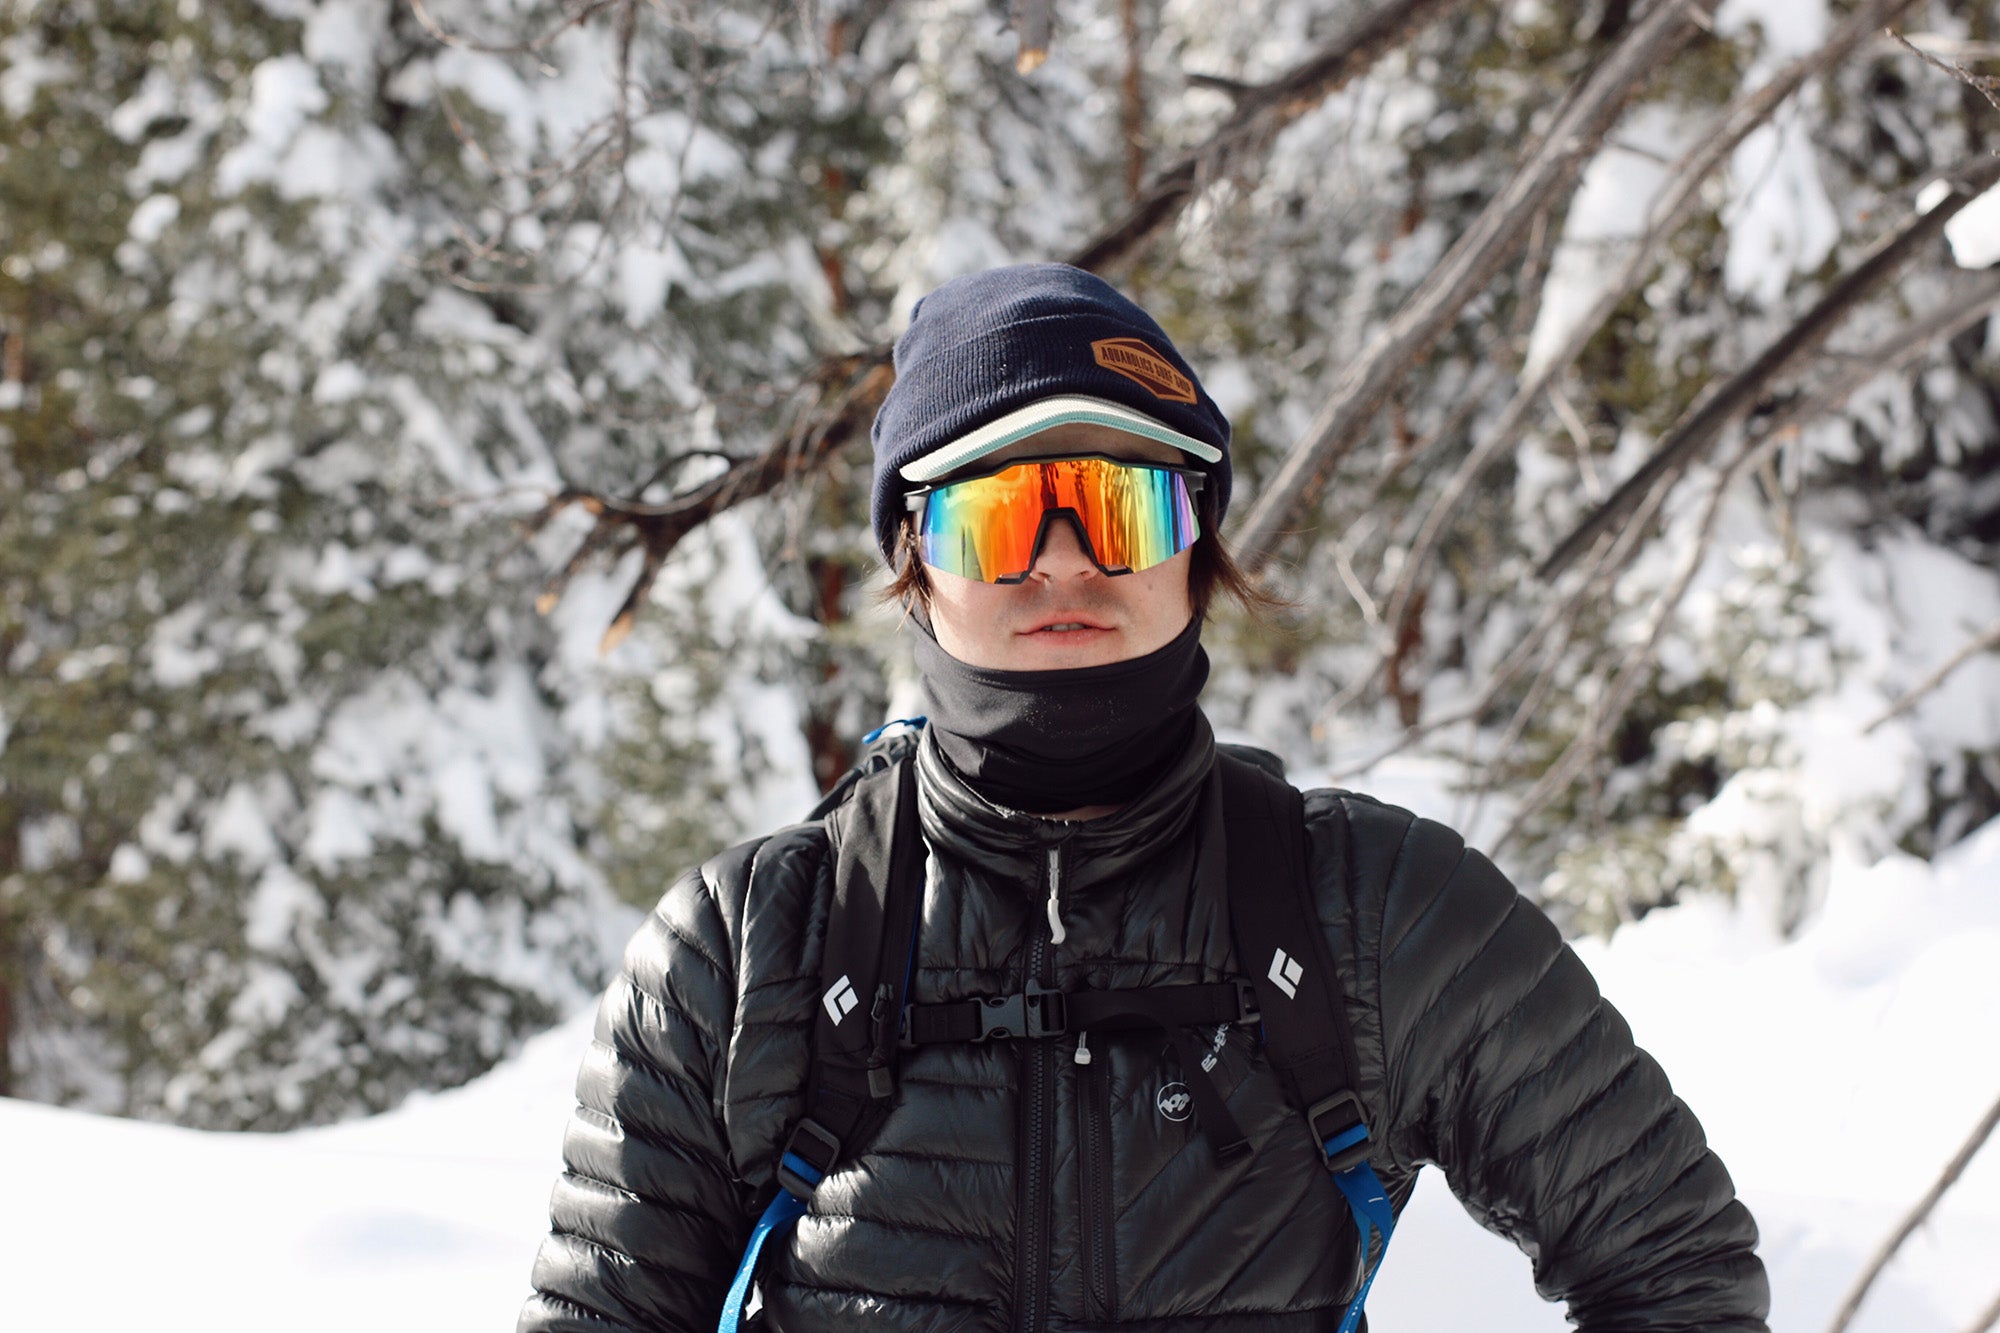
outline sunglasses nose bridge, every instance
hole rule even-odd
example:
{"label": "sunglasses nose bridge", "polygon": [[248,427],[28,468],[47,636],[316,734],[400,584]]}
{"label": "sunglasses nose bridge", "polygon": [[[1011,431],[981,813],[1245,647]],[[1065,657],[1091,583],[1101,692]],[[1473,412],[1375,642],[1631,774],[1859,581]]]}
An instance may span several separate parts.
{"label": "sunglasses nose bridge", "polygon": [[[1028,575],[1040,572],[1050,576],[1090,569],[1102,572],[1102,567],[1081,518],[1071,507],[1045,509],[1041,517],[1030,559]],[[1058,530],[1065,531],[1071,536],[1069,543],[1051,539]]]}

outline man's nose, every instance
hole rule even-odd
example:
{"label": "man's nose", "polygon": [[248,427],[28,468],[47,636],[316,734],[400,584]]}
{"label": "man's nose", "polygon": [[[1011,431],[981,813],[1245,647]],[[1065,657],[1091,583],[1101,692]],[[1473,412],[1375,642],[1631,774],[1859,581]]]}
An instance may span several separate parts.
{"label": "man's nose", "polygon": [[1050,579],[1095,575],[1099,572],[1073,520],[1067,515],[1057,514],[1050,523],[1031,571],[1034,576]]}

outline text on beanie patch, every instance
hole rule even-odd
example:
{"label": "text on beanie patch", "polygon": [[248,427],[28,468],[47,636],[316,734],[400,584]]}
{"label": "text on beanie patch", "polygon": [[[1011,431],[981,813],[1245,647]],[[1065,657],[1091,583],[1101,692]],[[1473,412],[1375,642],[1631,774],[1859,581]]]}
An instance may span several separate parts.
{"label": "text on beanie patch", "polygon": [[1190,404],[1197,403],[1194,382],[1139,338],[1121,337],[1092,342],[1091,347],[1097,364],[1138,383],[1159,399]]}

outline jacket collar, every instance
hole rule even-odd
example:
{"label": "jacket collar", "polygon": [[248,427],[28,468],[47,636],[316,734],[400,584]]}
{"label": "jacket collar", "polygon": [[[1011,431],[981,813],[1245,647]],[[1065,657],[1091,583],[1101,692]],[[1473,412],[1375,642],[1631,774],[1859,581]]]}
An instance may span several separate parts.
{"label": "jacket collar", "polygon": [[917,749],[920,823],[927,844],[938,853],[971,862],[996,875],[1020,879],[1030,892],[1041,888],[1049,848],[1063,846],[1064,894],[1084,890],[1146,862],[1180,839],[1191,828],[1215,756],[1213,732],[1198,708],[1188,744],[1143,794],[1114,813],[1097,819],[1073,821],[1048,818],[997,806],[970,789],[949,764],[927,731]]}

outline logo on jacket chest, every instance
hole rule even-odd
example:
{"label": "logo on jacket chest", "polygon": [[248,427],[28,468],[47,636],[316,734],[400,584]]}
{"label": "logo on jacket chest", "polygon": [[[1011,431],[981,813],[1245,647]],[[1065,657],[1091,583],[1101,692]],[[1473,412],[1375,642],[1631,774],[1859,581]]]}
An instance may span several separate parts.
{"label": "logo on jacket chest", "polygon": [[1173,1082],[1161,1087],[1155,1103],[1160,1115],[1169,1121],[1182,1122],[1188,1119],[1192,1110],[1192,1097],[1186,1085],[1180,1082]]}

